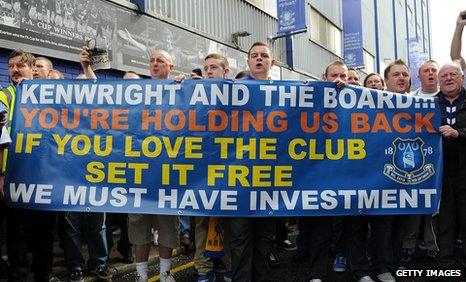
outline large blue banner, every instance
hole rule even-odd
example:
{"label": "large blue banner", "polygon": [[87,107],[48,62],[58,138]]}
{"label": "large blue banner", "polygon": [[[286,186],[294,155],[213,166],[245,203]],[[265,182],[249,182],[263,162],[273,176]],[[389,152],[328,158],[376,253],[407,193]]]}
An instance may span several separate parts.
{"label": "large blue banner", "polygon": [[181,85],[168,80],[71,80],[67,81],[29,80],[19,85],[12,128],[12,142],[9,152],[5,191],[11,205],[32,209],[227,216],[279,216],[383,214],[427,214],[437,211],[440,194],[442,170],[442,154],[439,108],[434,100],[350,86],[340,90],[333,83],[232,80],[186,80]]}
{"label": "large blue banner", "polygon": [[306,31],[307,28],[306,23],[306,7],[305,0],[277,0],[278,27],[277,33],[280,34],[302,31]]}
{"label": "large blue banner", "polygon": [[343,34],[344,60],[345,64],[349,67],[356,67],[354,68],[364,67],[364,59],[363,46],[362,29],[361,0],[342,0],[343,22]]}

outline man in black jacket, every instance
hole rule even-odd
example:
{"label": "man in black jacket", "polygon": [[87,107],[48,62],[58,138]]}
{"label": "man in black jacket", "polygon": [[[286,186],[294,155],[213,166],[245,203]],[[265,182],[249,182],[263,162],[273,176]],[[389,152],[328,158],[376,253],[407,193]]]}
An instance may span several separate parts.
{"label": "man in black jacket", "polygon": [[[444,172],[442,196],[441,200],[439,216],[439,236],[438,240],[440,251],[438,258],[438,263],[441,268],[451,268],[455,263],[454,257],[455,237],[455,217],[459,215],[459,220],[461,227],[461,234],[466,234],[466,168],[465,164],[466,126],[466,111],[464,81],[464,75],[460,65],[454,63],[450,63],[443,66],[439,71],[439,79],[441,91],[437,95],[439,99],[442,117],[442,124],[440,131],[444,138]],[[466,268],[466,244],[464,244],[462,250],[461,265]]]}

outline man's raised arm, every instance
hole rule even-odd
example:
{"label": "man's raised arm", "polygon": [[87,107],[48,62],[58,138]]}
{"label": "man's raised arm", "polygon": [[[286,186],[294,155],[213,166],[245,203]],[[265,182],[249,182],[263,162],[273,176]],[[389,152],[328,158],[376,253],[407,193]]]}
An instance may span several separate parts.
{"label": "man's raised arm", "polygon": [[[462,44],[461,39],[462,41],[462,35],[464,27],[466,24],[466,10],[464,10],[460,12],[456,22],[456,26],[454,34],[452,40],[450,54],[451,58],[454,62],[456,60],[460,63],[463,70],[466,69],[466,64],[465,60],[461,55]],[[465,17],[463,20],[463,16]]]}

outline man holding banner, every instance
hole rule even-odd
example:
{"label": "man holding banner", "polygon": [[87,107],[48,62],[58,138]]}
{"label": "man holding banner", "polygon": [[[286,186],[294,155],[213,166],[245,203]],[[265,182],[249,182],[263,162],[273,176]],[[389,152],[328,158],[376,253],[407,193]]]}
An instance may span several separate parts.
{"label": "man holding banner", "polygon": [[[274,242],[274,219],[262,217],[258,218],[234,217],[230,219],[232,263],[232,281],[272,281],[270,265],[269,264],[269,258]],[[256,80],[269,80],[269,71],[275,62],[271,51],[266,43],[260,42],[255,42],[249,50],[247,63],[250,70],[250,75],[245,79]]]}
{"label": "man holding banner", "polygon": [[[460,66],[456,63],[450,63],[444,65],[439,71],[440,91],[438,95],[442,116],[442,125],[439,132],[444,136],[443,142],[445,150],[444,159],[444,171],[442,196],[439,213],[439,235],[438,242],[440,251],[438,257],[438,263],[441,268],[452,268],[455,264],[455,221],[460,223],[460,232],[463,237],[463,242],[466,231],[466,192],[465,167],[466,118],[465,89],[463,88],[464,78],[464,74]],[[464,270],[466,266],[466,244],[463,243],[460,259],[460,263]],[[455,219],[459,216],[458,220]]]}
{"label": "man holding banner", "polygon": [[[29,246],[31,246],[31,250],[33,257],[31,268],[34,273],[35,281],[58,281],[58,279],[52,275],[53,259],[53,254],[54,232],[56,220],[56,211],[41,211],[34,210],[30,211],[29,218],[34,218],[29,222],[31,235],[29,239]],[[48,59],[44,57],[36,57],[35,65],[33,75],[34,79],[48,79],[49,74],[53,68],[52,62]]]}
{"label": "man holding banner", "polygon": [[[428,257],[435,257],[438,251],[438,247],[436,242],[437,224],[436,220],[433,219],[432,215],[421,216],[419,215],[409,215],[406,227],[405,234],[403,237],[401,259],[404,263],[410,261],[413,254],[414,254],[418,235],[419,235],[419,229],[421,225],[421,221],[424,217],[423,234],[424,238],[423,243],[427,251]],[[439,67],[437,62],[433,60],[427,60],[421,64],[418,70],[418,78],[421,84],[419,88],[411,92],[410,95],[426,98],[433,98],[439,92],[438,87],[438,71]]]}
{"label": "man holding banner", "polygon": [[[404,230],[403,225],[406,218],[390,215],[385,216],[372,217],[371,223],[373,238],[376,238],[373,243],[374,266],[376,270],[378,279],[383,282],[396,282],[391,272],[395,270],[399,265],[401,252],[401,243]],[[384,78],[387,91],[402,94],[408,93],[410,89],[410,73],[409,68],[403,60],[395,60],[386,67],[384,71]]]}
{"label": "man holding banner", "polygon": [[[151,232],[151,228],[158,229],[159,239],[160,273],[160,282],[170,282],[175,281],[172,275],[170,274],[172,250],[179,246],[179,218],[175,215],[154,215],[128,214],[128,221],[129,222],[128,229],[130,242],[135,246],[135,259],[137,272],[139,277],[138,281],[143,282],[147,281],[148,277],[148,261],[152,237]],[[173,62],[171,56],[166,51],[160,50],[155,50],[151,55],[149,64],[151,79],[168,79],[170,73],[174,68]],[[157,226],[154,222],[157,221]]]}
{"label": "man holding banner", "polygon": [[[343,240],[339,240],[345,230],[342,230],[343,225],[334,224],[334,220],[341,220],[339,218],[324,216],[318,217],[298,218],[298,224],[300,220],[303,222],[299,228],[302,226],[305,231],[299,240],[308,240],[311,260],[311,268],[310,273],[312,282],[320,282],[327,273],[327,265],[330,255],[330,247],[332,235],[332,231],[339,233],[336,239],[337,258],[335,262],[343,264],[338,266],[342,267],[346,270],[345,247],[341,244]],[[339,89],[343,88],[347,82],[348,76],[348,67],[342,62],[337,60],[328,64],[323,75],[323,81],[334,82]],[[333,231],[332,226],[339,226],[334,229]],[[302,238],[305,236],[309,238]]]}
{"label": "man holding banner", "polygon": [[[206,243],[208,235],[209,221],[210,217],[195,217],[195,242],[196,248],[193,260],[194,266],[198,273],[197,278],[197,282],[210,282],[216,280],[213,272],[214,268],[214,263],[212,259],[204,255],[206,248]],[[214,53],[213,53],[206,56],[204,60],[204,70],[207,79],[219,79],[226,78],[230,71],[228,61],[224,56]],[[229,270],[231,261],[229,250],[225,252],[224,261],[227,268],[227,272],[224,279],[231,281],[231,273]],[[229,246],[225,247],[225,238],[224,240],[224,250],[229,249]],[[200,79],[201,77],[197,76],[193,76],[193,78]]]}

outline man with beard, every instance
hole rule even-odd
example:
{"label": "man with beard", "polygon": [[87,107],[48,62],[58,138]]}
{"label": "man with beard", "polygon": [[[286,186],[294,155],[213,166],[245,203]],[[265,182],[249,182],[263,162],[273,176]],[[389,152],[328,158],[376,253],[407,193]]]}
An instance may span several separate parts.
{"label": "man with beard", "polygon": [[[9,280],[14,281],[27,281],[28,268],[28,262],[26,257],[27,251],[27,242],[29,235],[28,231],[30,211],[11,207],[6,207],[4,213],[6,217],[6,241],[8,258],[10,266]],[[0,91],[0,101],[5,105],[9,112],[9,118],[11,122],[13,107],[13,103],[16,93],[16,86],[25,79],[33,79],[33,71],[35,63],[35,59],[33,55],[27,52],[20,50],[15,50],[8,56],[8,74],[12,85],[5,88]],[[6,157],[7,151],[3,151],[2,176],[6,169]],[[4,195],[3,178],[1,175],[0,188],[0,195]]]}

